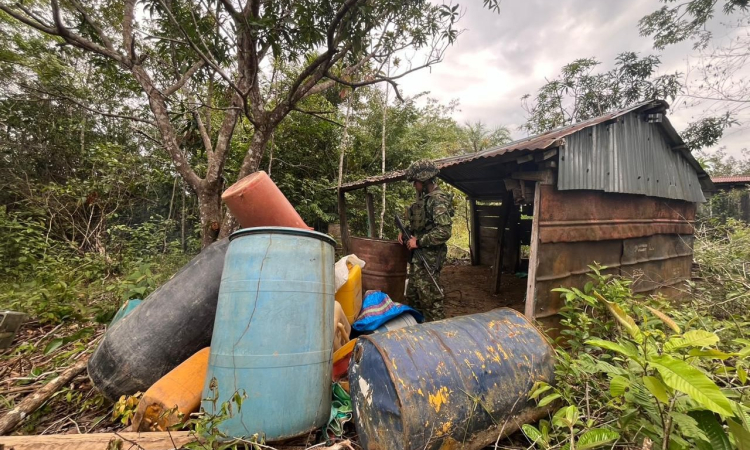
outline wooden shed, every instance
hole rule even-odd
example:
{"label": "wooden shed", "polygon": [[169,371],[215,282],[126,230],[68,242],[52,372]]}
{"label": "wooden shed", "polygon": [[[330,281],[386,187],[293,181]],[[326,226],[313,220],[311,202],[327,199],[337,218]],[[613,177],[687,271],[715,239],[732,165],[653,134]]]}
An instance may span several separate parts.
{"label": "wooden shed", "polygon": [[[473,267],[490,267],[485,284],[488,295],[503,290],[502,275],[515,273],[521,265],[521,245],[530,246],[524,308],[525,315],[551,325],[557,322],[561,298],[550,290],[561,286],[581,286],[586,283],[590,264],[595,262],[607,266],[610,272],[634,278],[633,290],[642,293],[660,291],[675,294],[689,278],[693,256],[693,226],[697,205],[705,200],[702,189],[711,189],[711,180],[692,155],[666,117],[667,102],[649,101],[625,109],[477,153],[435,160],[442,180],[465,193],[471,204],[470,247]],[[342,239],[346,247],[349,234],[346,224],[346,192],[405,179],[405,170],[344,184],[340,190]]]}

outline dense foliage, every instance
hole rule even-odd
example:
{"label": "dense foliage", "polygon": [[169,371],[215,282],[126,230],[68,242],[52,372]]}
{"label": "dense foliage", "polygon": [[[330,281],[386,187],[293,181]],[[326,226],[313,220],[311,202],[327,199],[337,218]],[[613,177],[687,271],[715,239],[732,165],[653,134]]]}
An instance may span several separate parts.
{"label": "dense foliage", "polygon": [[541,406],[557,405],[550,419],[522,427],[533,447],[544,449],[643,448],[666,449],[746,449],[750,439],[750,397],[747,393],[750,349],[750,325],[746,313],[750,300],[750,280],[746,266],[750,256],[750,228],[736,221],[718,228],[700,230],[695,249],[701,277],[689,286],[684,303],[676,304],[659,297],[643,297],[632,292],[632,282],[608,275],[605,267],[593,267],[592,281],[580,289],[556,289],[563,295],[561,347],[557,348],[556,387],[539,383],[532,394]]}

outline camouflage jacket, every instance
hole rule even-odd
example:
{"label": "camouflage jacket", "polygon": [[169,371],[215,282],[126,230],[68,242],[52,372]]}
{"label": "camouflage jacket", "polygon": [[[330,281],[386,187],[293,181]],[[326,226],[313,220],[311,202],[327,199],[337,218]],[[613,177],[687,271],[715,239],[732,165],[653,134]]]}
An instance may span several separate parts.
{"label": "camouflage jacket", "polygon": [[452,204],[450,196],[438,188],[429,193],[424,195],[409,207],[408,216],[410,223],[410,230],[418,239],[418,245],[420,248],[441,246],[445,244],[451,236],[452,228]]}

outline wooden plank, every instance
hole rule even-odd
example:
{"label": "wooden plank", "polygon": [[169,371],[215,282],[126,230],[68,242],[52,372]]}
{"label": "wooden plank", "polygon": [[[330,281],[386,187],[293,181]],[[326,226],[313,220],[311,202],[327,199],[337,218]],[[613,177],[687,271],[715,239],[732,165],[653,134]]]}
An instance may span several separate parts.
{"label": "wooden plank", "polygon": [[476,208],[477,207],[475,199],[470,199],[470,246],[471,264],[475,266],[480,264],[479,228],[479,223]]}
{"label": "wooden plank", "polygon": [[497,236],[497,228],[481,227],[480,230],[479,234],[480,238],[496,238]]}
{"label": "wooden plank", "polygon": [[496,237],[485,237],[480,239],[479,244],[481,248],[480,253],[480,264],[484,266],[490,266],[492,265],[496,249],[497,240]]}
{"label": "wooden plank", "polygon": [[556,148],[554,149],[548,150],[542,153],[536,153],[535,156],[535,161],[538,162],[545,161],[557,155],[557,150]]}
{"label": "wooden plank", "polygon": [[498,216],[500,211],[500,205],[477,205],[476,207],[477,213],[481,216]]}
{"label": "wooden plank", "polygon": [[502,257],[504,246],[505,231],[513,202],[511,193],[509,193],[503,202],[498,231],[496,246],[495,257],[493,263],[493,267],[492,280],[490,288],[490,292],[496,294],[500,292],[500,288],[502,273]]}
{"label": "wooden plank", "polygon": [[373,239],[376,235],[376,228],[374,210],[374,205],[373,194],[369,192],[366,192],[366,204],[368,223],[368,237]]}
{"label": "wooden plank", "polygon": [[515,172],[511,175],[511,178],[516,180],[533,181],[538,181],[547,184],[551,183],[553,176],[553,172],[550,170],[543,170],[541,171],[537,171]]}
{"label": "wooden plank", "polygon": [[194,433],[187,431],[178,431],[174,432],[163,432],[141,433],[134,432],[78,434],[62,435],[9,436],[0,437],[0,447],[4,446],[6,450],[12,449],[17,450],[103,450],[121,447],[110,446],[110,442],[118,440],[122,442],[121,448],[141,448],[145,450],[162,450],[179,448],[191,442],[198,441]]}
{"label": "wooden plank", "polygon": [[500,217],[483,217],[479,216],[477,221],[479,226],[479,227],[483,227],[496,228],[499,226],[500,222]]}
{"label": "wooden plank", "polygon": [[525,307],[524,312],[527,318],[531,320],[535,318],[536,300],[535,294],[536,286],[536,273],[538,264],[539,238],[539,223],[541,203],[540,198],[541,192],[540,183],[537,183],[534,196],[534,210],[532,222],[530,250],[529,265],[527,280],[527,287]]}
{"label": "wooden plank", "polygon": [[516,163],[520,165],[526,162],[529,162],[534,160],[534,155],[532,154],[527,154],[529,155],[522,156],[516,159]]}

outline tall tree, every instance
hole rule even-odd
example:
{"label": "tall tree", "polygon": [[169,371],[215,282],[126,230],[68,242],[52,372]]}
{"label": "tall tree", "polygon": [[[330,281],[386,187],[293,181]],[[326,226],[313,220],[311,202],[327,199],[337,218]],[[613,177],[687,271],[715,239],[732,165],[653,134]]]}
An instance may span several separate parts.
{"label": "tall tree", "polygon": [[654,48],[661,50],[670,45],[689,40],[694,41],[694,48],[705,48],[708,44],[712,37],[712,32],[706,27],[707,23],[716,13],[716,9],[720,7],[725,15],[730,15],[737,12],[747,13],[750,7],[750,0],[687,0],[678,2],[677,0],[659,0],[665,5],[652,13],[645,16],[638,23],[641,34],[645,36],[652,36],[654,40]]}
{"label": "tall tree", "polygon": [[613,70],[598,73],[594,71],[600,62],[594,58],[579,59],[562,67],[560,75],[541,87],[534,98],[527,94],[522,98],[528,117],[523,127],[531,133],[539,133],[604,114],[609,111],[625,107],[631,104],[649,99],[674,99],[681,90],[681,85],[678,74],[657,75],[657,70],[661,63],[659,57],[651,55],[641,58],[634,52],[626,52],[617,56]]}
{"label": "tall tree", "polygon": [[[725,129],[732,126],[747,127],[750,122],[750,79],[746,74],[750,57],[750,1],[746,0],[689,0],[682,2],[671,0],[660,0],[666,5],[644,17],[638,23],[641,35],[653,37],[654,48],[662,50],[668,46],[687,41],[693,41],[693,47],[698,53],[688,59],[688,67],[681,96],[689,106],[704,108],[700,118],[689,126],[685,136],[687,143],[699,138],[702,145],[714,145],[721,137]],[[726,18],[722,23],[724,30],[716,39],[707,24],[717,14],[721,14]]]}
{"label": "tall tree", "polygon": [[[244,155],[237,177],[256,171],[274,129],[308,96],[323,92],[337,84],[356,87],[383,82],[393,83],[405,75],[440,62],[446,49],[460,33],[455,27],[460,14],[458,6],[434,5],[420,0],[368,2],[364,0],[315,1],[221,0],[123,0],[101,0],[84,4],[76,0],[50,0],[49,6],[2,1],[0,10],[27,26],[57,38],[60,42],[83,50],[89,57],[130,78],[137,85],[147,105],[148,132],[170,156],[176,170],[198,197],[204,246],[231,231],[231,217],[222,215],[220,196],[224,182],[224,168],[231,150],[235,127],[244,116],[251,128],[250,140],[244,146]],[[285,66],[294,72],[277,88],[268,90],[268,78],[264,70],[269,64]],[[409,50],[417,51],[421,57],[409,58],[399,72],[386,76],[381,70],[388,59]],[[194,157],[186,147],[185,129],[198,130],[202,149]],[[485,0],[485,6],[499,11],[497,0]]]}
{"label": "tall tree", "polygon": [[477,153],[491,147],[507,143],[512,141],[510,131],[507,127],[501,126],[491,129],[484,123],[480,119],[475,122],[466,122],[462,129],[464,136],[464,143],[465,151]]}

